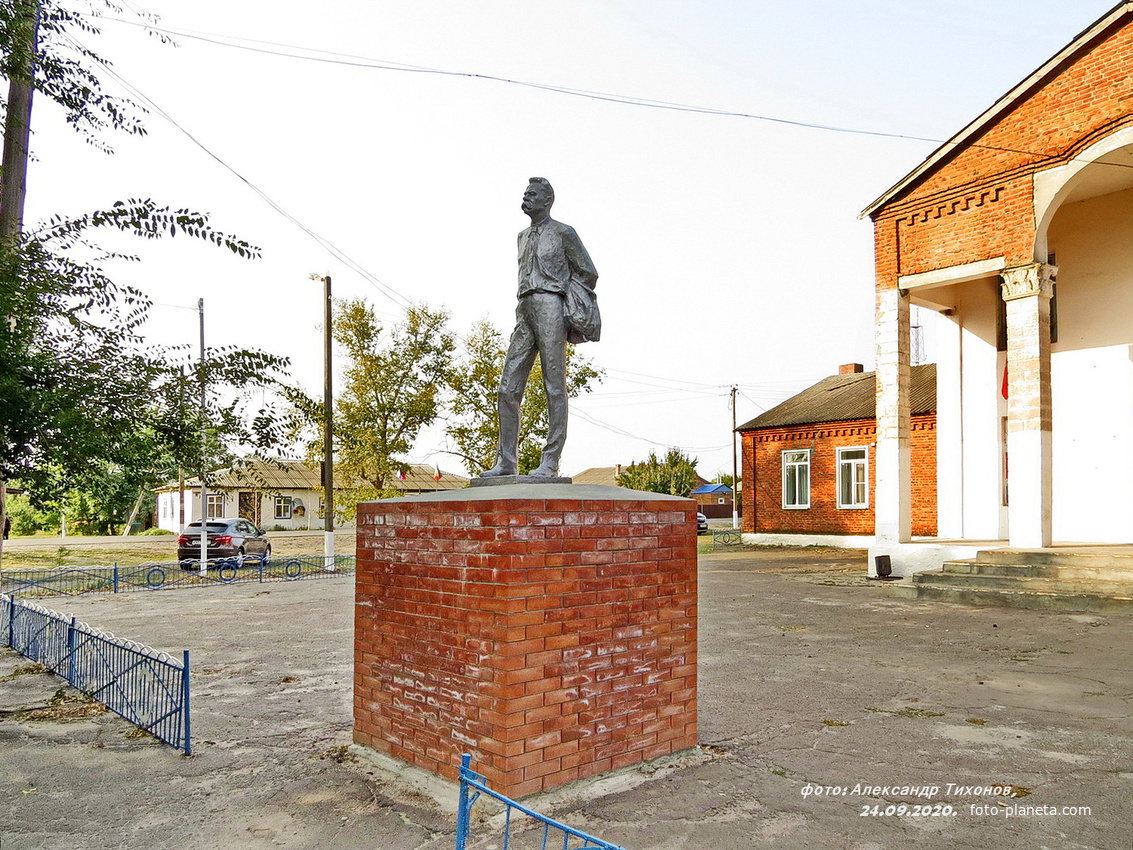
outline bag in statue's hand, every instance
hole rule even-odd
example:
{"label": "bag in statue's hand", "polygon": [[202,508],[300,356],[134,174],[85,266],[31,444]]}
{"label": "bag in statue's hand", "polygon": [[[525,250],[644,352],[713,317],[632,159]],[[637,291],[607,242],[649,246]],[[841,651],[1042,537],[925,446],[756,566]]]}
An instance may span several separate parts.
{"label": "bag in statue's hand", "polygon": [[599,341],[601,333],[601,318],[594,290],[582,283],[571,278],[565,294],[565,311],[567,327],[567,338],[570,343],[577,344],[588,341]]}

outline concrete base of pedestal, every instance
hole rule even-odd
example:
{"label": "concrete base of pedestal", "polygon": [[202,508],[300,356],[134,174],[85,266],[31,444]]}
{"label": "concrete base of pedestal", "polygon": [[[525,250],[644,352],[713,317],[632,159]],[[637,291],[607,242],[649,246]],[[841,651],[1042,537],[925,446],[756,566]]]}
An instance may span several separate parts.
{"label": "concrete base of pedestal", "polygon": [[523,796],[692,747],[697,743],[696,655],[697,645],[696,507],[694,501],[611,487],[544,484],[505,486],[441,492],[359,505],[355,634],[355,742],[444,776],[455,777],[461,754],[468,751],[492,787],[512,797]]}

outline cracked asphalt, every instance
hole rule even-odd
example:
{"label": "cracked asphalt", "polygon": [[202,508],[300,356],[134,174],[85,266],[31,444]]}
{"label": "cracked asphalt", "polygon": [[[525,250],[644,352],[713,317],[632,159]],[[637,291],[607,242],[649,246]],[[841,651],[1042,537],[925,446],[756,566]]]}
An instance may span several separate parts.
{"label": "cracked asphalt", "polygon": [[[771,550],[702,554],[700,596],[700,751],[524,802],[629,850],[780,848],[858,850],[917,848],[1128,850],[1133,847],[1133,614],[1101,615],[977,608],[886,597],[877,583],[864,579],[864,554],[845,550]],[[170,652],[191,649],[194,755],[187,757],[134,732],[125,720],[72,703],[48,704],[63,684],[8,650],[0,650],[0,846],[5,850],[53,848],[378,848],[382,850],[437,850],[454,847],[454,795],[440,804],[353,757],[351,742],[352,580],[338,579],[43,600],[87,622]],[[472,847],[500,847],[495,822],[483,812]],[[513,850],[539,846],[534,834],[520,832]]]}

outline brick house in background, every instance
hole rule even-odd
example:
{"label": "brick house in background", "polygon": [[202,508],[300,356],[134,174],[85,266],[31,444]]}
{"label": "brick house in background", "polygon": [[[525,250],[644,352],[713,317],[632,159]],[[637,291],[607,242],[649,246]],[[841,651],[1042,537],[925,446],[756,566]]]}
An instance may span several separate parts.
{"label": "brick house in background", "polygon": [[699,511],[709,518],[716,518],[731,517],[733,512],[733,492],[730,486],[720,483],[709,483],[698,486],[689,494],[697,503]]}
{"label": "brick house in background", "polygon": [[[875,373],[864,373],[860,364],[847,364],[834,374],[737,428],[742,441],[743,532],[759,534],[784,534],[829,537],[859,537],[868,545],[874,535],[874,461],[876,440]],[[936,461],[935,364],[928,364],[911,368],[911,430],[915,475],[912,492],[914,534],[932,536],[936,535]]]}
{"label": "brick house in background", "polygon": [[[956,541],[1025,548],[1049,547],[1053,540],[1098,543],[1133,542],[1133,328],[1133,2],[1120,3],[958,133],[866,209],[875,228],[877,374],[876,533],[878,550],[890,555],[898,573],[932,569],[958,554]],[[910,303],[936,312],[938,533],[935,555],[914,542],[917,470],[910,362]]]}

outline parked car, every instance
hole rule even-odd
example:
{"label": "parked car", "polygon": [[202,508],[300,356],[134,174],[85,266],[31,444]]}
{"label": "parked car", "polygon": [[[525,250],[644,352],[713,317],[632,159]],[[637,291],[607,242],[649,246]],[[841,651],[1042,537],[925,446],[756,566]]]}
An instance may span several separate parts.
{"label": "parked car", "polygon": [[698,535],[708,533],[708,521],[706,516],[703,513],[697,512],[697,531]]}
{"label": "parked car", "polygon": [[[242,518],[222,518],[207,520],[206,556],[208,560],[237,559],[244,561],[248,559],[269,559],[271,554],[271,544],[265,533],[249,520]],[[196,520],[185,527],[178,538],[178,560],[188,568],[198,568],[200,560],[200,546],[201,522]]]}

